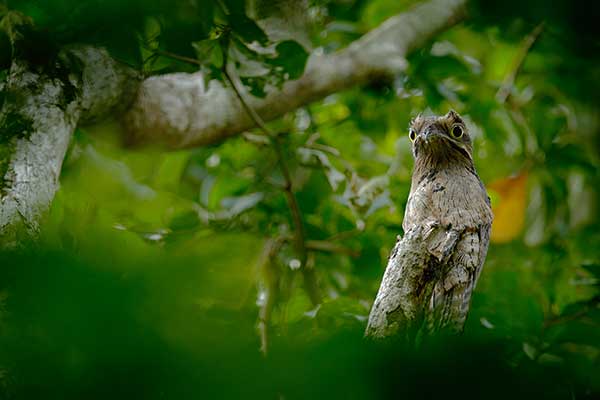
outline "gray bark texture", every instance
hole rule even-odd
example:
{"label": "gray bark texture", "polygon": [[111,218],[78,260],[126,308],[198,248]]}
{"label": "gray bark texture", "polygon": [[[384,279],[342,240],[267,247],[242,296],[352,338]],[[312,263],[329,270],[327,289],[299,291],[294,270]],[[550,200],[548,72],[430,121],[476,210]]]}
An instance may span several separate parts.
{"label": "gray bark texture", "polygon": [[369,317],[367,328],[365,334],[368,337],[382,338],[394,336],[402,332],[408,337],[421,327],[413,326],[414,322],[422,320],[435,283],[433,279],[427,279],[435,272],[427,248],[427,244],[422,238],[421,229],[416,229],[407,233],[403,239],[399,238],[390,255],[383,279]]}
{"label": "gray bark texture", "polygon": [[[406,13],[392,17],[375,29],[353,43],[347,48],[332,54],[323,54],[317,50],[309,58],[305,72],[301,78],[285,83],[281,90],[273,90],[263,100],[246,94],[247,101],[265,121],[272,120],[290,111],[331,94],[368,81],[376,77],[390,75],[403,71],[408,66],[405,58],[409,52],[421,46],[436,34],[459,21],[464,14],[465,0],[434,0],[420,4]],[[126,114],[125,122],[132,144],[164,144],[174,149],[184,148],[215,143],[254,127],[254,123],[245,111],[232,90],[212,79],[207,85],[202,74],[177,73],[151,77],[143,82],[133,105]]]}
{"label": "gray bark texture", "polygon": [[2,129],[0,140],[0,247],[13,247],[22,241],[35,236],[39,229],[40,219],[49,207],[58,188],[61,168],[72,134],[78,124],[89,122],[112,114],[130,102],[135,92],[136,75],[128,68],[123,67],[112,59],[105,50],[88,47],[65,49],[60,53],[55,65],[45,67],[33,67],[22,61],[14,61],[4,88],[5,98],[0,114],[0,125]]}

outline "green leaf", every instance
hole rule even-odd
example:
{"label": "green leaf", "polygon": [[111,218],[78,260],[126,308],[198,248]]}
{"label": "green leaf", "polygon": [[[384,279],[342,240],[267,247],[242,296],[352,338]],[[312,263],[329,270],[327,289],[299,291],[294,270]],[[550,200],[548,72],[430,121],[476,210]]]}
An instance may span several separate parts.
{"label": "green leaf", "polygon": [[264,89],[266,84],[266,79],[261,77],[254,77],[246,78],[242,77],[241,80],[245,87],[249,89],[250,93],[255,97],[262,98],[266,97],[266,93]]}
{"label": "green leaf", "polygon": [[161,189],[171,190],[175,191],[179,184],[180,180],[189,158],[189,152],[183,151],[166,154],[161,161],[162,161],[155,176],[154,183],[155,187]]}
{"label": "green leaf", "polygon": [[231,12],[227,17],[229,21],[232,31],[244,41],[248,43],[257,42],[265,47],[269,42],[268,35],[257,25],[255,21],[250,18],[244,13],[244,9],[239,5],[235,5],[231,3],[239,3],[237,0],[233,1],[229,0],[225,2],[231,4],[230,11]]}
{"label": "green leaf", "polygon": [[204,62],[211,59],[211,54],[215,46],[218,46],[218,41],[211,39],[208,39],[192,43],[192,46],[196,52],[197,59],[202,62]]}
{"label": "green leaf", "polygon": [[212,50],[210,54],[211,55],[210,59],[212,64],[215,68],[220,69],[223,67],[223,53],[222,49],[220,45],[215,45],[212,49]]}
{"label": "green leaf", "polygon": [[200,221],[198,217],[198,213],[192,210],[187,210],[189,211],[184,211],[177,214],[172,218],[168,228],[173,231],[181,231],[195,229],[200,225]]}
{"label": "green leaf", "polygon": [[276,50],[278,54],[275,59],[268,61],[272,65],[280,67],[288,74],[288,79],[294,80],[299,78],[304,71],[308,55],[306,51],[298,42],[290,40],[280,42],[276,47]]}
{"label": "green leaf", "polygon": [[212,77],[216,77],[220,75],[215,73],[215,72],[221,69],[223,65],[223,49],[220,40],[211,38],[200,41],[194,42],[192,44],[196,54],[196,58],[205,65],[212,71]]}
{"label": "green leaf", "polygon": [[583,264],[582,267],[583,268],[591,274],[598,280],[600,280],[600,264]]}
{"label": "green leaf", "polygon": [[259,192],[237,197],[233,197],[223,198],[221,201],[221,205],[228,210],[229,215],[232,217],[240,214],[256,206],[263,198],[265,194]]}

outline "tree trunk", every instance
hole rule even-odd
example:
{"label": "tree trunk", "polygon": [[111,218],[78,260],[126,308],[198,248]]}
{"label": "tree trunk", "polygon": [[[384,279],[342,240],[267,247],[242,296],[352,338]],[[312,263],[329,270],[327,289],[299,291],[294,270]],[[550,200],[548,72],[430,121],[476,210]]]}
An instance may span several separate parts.
{"label": "tree trunk", "polygon": [[48,208],[58,188],[61,168],[73,131],[79,123],[91,122],[125,107],[132,100],[137,80],[131,70],[118,64],[105,51],[89,47],[80,47],[62,50],[52,66],[31,66],[26,62],[19,60],[13,62],[4,89],[4,103],[0,112],[2,135],[0,139],[0,247],[13,247],[18,243],[37,234],[41,218]]}

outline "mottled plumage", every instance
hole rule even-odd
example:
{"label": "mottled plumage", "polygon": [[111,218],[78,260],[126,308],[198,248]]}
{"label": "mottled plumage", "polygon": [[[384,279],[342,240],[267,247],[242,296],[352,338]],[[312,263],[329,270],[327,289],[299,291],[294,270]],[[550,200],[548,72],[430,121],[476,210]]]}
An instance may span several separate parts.
{"label": "mottled plumage", "polygon": [[471,140],[466,126],[457,112],[451,111],[443,117],[418,117],[412,121],[409,133],[412,142],[415,162],[410,193],[407,204],[403,224],[405,235],[396,245],[392,253],[378,294],[372,309],[366,335],[377,336],[386,336],[403,327],[413,331],[421,329],[424,322],[428,331],[447,330],[456,332],[462,330],[468,310],[472,291],[481,272],[488,248],[492,216],[489,198],[473,164]]}
{"label": "mottled plumage", "polygon": [[453,330],[462,330],[468,310],[471,294],[481,271],[487,252],[492,216],[489,198],[473,164],[471,140],[466,126],[458,114],[452,111],[441,117],[417,117],[411,124],[410,135],[414,137],[413,144],[415,163],[410,192],[402,228],[407,232],[418,226],[425,227],[423,238],[431,255],[435,257],[438,280],[434,287],[428,319],[430,329],[447,327]]}

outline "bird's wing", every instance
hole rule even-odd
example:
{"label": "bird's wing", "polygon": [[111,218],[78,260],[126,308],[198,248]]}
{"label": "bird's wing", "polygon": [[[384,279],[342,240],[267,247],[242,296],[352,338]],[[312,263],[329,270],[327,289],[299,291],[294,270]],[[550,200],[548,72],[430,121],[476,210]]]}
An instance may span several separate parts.
{"label": "bird's wing", "polygon": [[488,248],[489,241],[490,225],[485,224],[477,229],[463,231],[456,243],[444,268],[442,279],[435,286],[431,301],[430,313],[427,326],[430,331],[447,330],[454,332],[462,331],[468,313],[472,291],[481,272]]}
{"label": "bird's wing", "polygon": [[490,239],[491,228],[491,224],[485,224],[480,227],[479,234],[480,249],[479,250],[479,264],[477,268],[475,280],[475,287],[480,275],[483,268],[483,265],[487,255]]}

